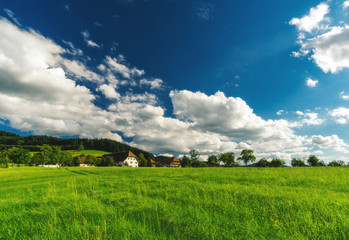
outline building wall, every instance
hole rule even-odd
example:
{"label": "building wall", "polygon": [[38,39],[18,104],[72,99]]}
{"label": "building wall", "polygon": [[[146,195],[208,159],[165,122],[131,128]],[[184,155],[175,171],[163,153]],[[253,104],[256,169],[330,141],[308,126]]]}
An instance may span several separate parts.
{"label": "building wall", "polygon": [[138,167],[138,163],[137,158],[133,157],[128,157],[124,162],[122,165],[126,165],[126,162],[128,166],[133,167]]}

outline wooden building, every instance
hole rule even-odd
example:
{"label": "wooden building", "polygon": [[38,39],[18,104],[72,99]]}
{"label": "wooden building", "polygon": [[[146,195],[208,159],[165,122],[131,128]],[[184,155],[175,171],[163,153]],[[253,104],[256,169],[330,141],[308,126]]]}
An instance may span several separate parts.
{"label": "wooden building", "polygon": [[174,156],[170,157],[163,156],[159,156],[158,155],[157,160],[160,164],[161,165],[165,167],[181,167],[181,163],[179,159],[178,158]]}

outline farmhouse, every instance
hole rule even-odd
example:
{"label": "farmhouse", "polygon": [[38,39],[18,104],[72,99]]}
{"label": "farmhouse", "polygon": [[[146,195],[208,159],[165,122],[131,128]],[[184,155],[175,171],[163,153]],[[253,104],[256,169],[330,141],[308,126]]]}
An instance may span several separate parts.
{"label": "farmhouse", "polygon": [[158,156],[157,159],[160,164],[165,167],[181,167],[180,160],[176,157],[174,156],[170,157],[162,156]]}
{"label": "farmhouse", "polygon": [[113,158],[115,165],[116,166],[120,165],[123,166],[138,167],[138,160],[137,156],[130,151],[126,152],[122,152],[116,153],[111,154],[103,155],[103,157],[107,157],[109,156]]}

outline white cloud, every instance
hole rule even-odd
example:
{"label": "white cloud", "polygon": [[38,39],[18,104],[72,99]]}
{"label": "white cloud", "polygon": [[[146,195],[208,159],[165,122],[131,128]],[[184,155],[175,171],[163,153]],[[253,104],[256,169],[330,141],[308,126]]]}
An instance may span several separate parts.
{"label": "white cloud", "polygon": [[[111,117],[104,111],[95,106],[92,102],[95,98],[91,91],[85,87],[76,84],[76,82],[68,78],[62,66],[66,65],[66,60],[62,56],[66,51],[52,41],[44,37],[33,30],[26,31],[21,29],[4,19],[0,19],[0,118],[9,121],[12,127],[26,131],[33,131],[38,134],[47,134],[56,136],[69,135],[79,135],[87,137],[110,137],[117,140],[121,140],[120,136],[111,132],[108,122]],[[83,65],[85,72],[87,69]]]}
{"label": "white cloud", "polygon": [[252,109],[240,98],[226,97],[222,92],[218,92],[214,95],[210,96],[199,92],[194,93],[189,91],[171,91],[170,96],[172,100],[174,111],[176,117],[192,124],[192,128],[198,130],[223,135],[227,140],[234,141],[246,141],[257,149],[264,147],[265,149],[272,150],[282,148],[289,144],[291,146],[301,144],[301,139],[294,135],[292,130],[289,127],[289,123],[284,120],[265,120],[254,114]]}
{"label": "white cloud", "polygon": [[118,99],[120,98],[120,94],[115,90],[116,86],[115,84],[109,84],[111,85],[104,84],[102,85],[101,85],[95,90],[99,91],[103,92],[103,93],[107,98],[112,99]]}
{"label": "white cloud", "polygon": [[5,8],[4,10],[10,19],[14,22],[19,26],[21,25],[20,23],[13,12],[10,10]]}
{"label": "white cloud", "polygon": [[325,119],[322,119],[318,117],[318,113],[312,112],[306,112],[296,111],[296,114],[300,117],[298,118],[303,118],[299,121],[290,122],[289,126],[292,128],[296,127],[299,128],[304,126],[319,125],[323,124],[325,121]]}
{"label": "white cloud", "polygon": [[340,92],[340,97],[344,100],[349,100],[349,95],[345,94],[342,90],[342,92]]}
{"label": "white cloud", "polygon": [[84,39],[84,40],[87,44],[87,46],[94,48],[100,48],[101,46],[91,40],[90,41],[90,36],[88,31],[86,30],[84,31],[81,32],[81,33]]}
{"label": "white cloud", "polygon": [[285,111],[283,110],[279,110],[276,114],[279,116],[285,113]]}
{"label": "white cloud", "polygon": [[[6,20],[0,18],[0,118],[10,123],[11,127],[25,131],[32,131],[37,134],[47,134],[56,136],[69,135],[78,135],[84,137],[104,137],[122,141],[122,137],[114,132],[121,132],[126,137],[132,138],[131,144],[155,152],[187,153],[192,149],[197,149],[201,155],[206,155],[230,151],[239,152],[244,148],[253,148],[257,153],[262,151],[271,155],[287,149],[289,155],[302,154],[298,150],[305,144],[309,145],[311,141],[305,136],[297,136],[291,128],[289,122],[285,120],[265,120],[255,114],[242,98],[227,97],[221,91],[211,96],[200,92],[182,91],[171,91],[170,96],[173,106],[173,112],[176,117],[166,117],[164,108],[160,106],[157,96],[146,92],[137,93],[127,92],[121,96],[116,90],[121,81],[116,77],[123,76],[128,82],[133,81],[145,73],[141,70],[127,66],[123,57],[113,58],[107,56],[102,64],[96,64],[103,75],[99,75],[89,70],[83,62],[63,58],[67,50],[41,35],[33,30],[26,31],[20,29]],[[105,109],[98,108],[93,102],[98,98],[85,86],[78,85],[74,79],[80,80],[85,78],[94,82],[86,85],[92,86],[110,99],[111,104]],[[315,117],[309,113],[306,121],[317,121]],[[71,74],[74,78],[67,76]]]}
{"label": "white cloud", "polygon": [[163,81],[161,79],[157,78],[156,78],[152,80],[142,79],[141,78],[140,83],[141,87],[142,85],[144,86],[148,86],[152,89],[162,89],[163,85]]}
{"label": "white cloud", "polygon": [[311,88],[312,88],[316,87],[319,81],[318,80],[314,80],[310,78],[307,78],[306,82],[306,86],[307,86]]}
{"label": "white cloud", "polygon": [[345,142],[336,135],[328,136],[324,137],[319,135],[313,135],[311,141],[312,139],[312,144],[317,146],[322,149],[332,149],[343,152],[347,153],[348,151],[347,149],[348,145],[344,143]]}
{"label": "white cloud", "polygon": [[349,7],[349,0],[345,0],[347,1],[344,1],[342,7],[343,5],[343,9],[345,9]]}
{"label": "white cloud", "polygon": [[326,20],[325,16],[329,13],[329,6],[328,4],[323,2],[324,3],[320,3],[317,7],[311,8],[309,14],[304,16],[301,18],[293,18],[289,23],[289,24],[294,25],[296,25],[299,31],[304,31],[310,33],[315,29],[318,29],[324,27],[319,24],[325,20]]}
{"label": "white cloud", "polygon": [[63,40],[63,44],[64,43],[71,48],[69,49],[71,50],[67,50],[67,54],[68,53],[72,55],[78,56],[82,56],[83,55],[83,51],[81,49],[75,48],[75,47],[72,42],[67,41]]}
{"label": "white cloud", "polygon": [[299,116],[303,116],[305,114],[301,111],[296,111],[296,114]]}
{"label": "white cloud", "polygon": [[120,74],[125,78],[129,79],[134,76],[138,77],[143,75],[145,74],[144,70],[141,70],[134,67],[132,68],[130,68],[122,62],[124,62],[124,57],[121,55],[119,55],[118,58],[113,58],[109,56],[106,57],[105,62],[113,72]]}
{"label": "white cloud", "polygon": [[339,108],[329,111],[329,114],[333,117],[335,118],[335,122],[338,124],[342,124],[343,125],[348,123],[349,119],[349,108],[339,107]]}

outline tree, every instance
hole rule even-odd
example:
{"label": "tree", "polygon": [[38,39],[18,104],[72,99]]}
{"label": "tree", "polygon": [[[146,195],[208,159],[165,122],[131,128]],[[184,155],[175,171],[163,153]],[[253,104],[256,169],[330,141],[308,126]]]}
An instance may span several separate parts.
{"label": "tree", "polygon": [[268,160],[264,158],[261,159],[257,162],[255,166],[258,167],[268,167],[270,164]]}
{"label": "tree", "polygon": [[22,148],[14,147],[7,151],[7,156],[8,158],[12,163],[20,165],[21,164],[29,164],[31,159],[30,152],[27,150]]}
{"label": "tree", "polygon": [[207,162],[208,167],[219,167],[220,165],[218,161],[218,159],[216,155],[212,155],[208,157]]}
{"label": "tree", "polygon": [[200,156],[198,152],[199,151],[193,150],[192,149],[189,153],[190,155],[190,159],[192,163],[192,165],[191,163],[192,167],[199,167],[200,163],[199,165],[199,156]]}
{"label": "tree", "polygon": [[247,167],[248,162],[254,162],[256,158],[253,154],[254,151],[251,149],[243,149],[238,160],[243,161]]}
{"label": "tree", "polygon": [[105,156],[107,157],[103,157],[101,161],[101,165],[104,166],[112,166],[114,165],[114,161],[112,157],[110,156]]}
{"label": "tree", "polygon": [[143,153],[140,153],[138,157],[139,168],[140,167],[146,167],[147,165],[147,160],[145,158]]}
{"label": "tree", "polygon": [[234,166],[235,160],[235,156],[233,152],[229,152],[225,153],[221,153],[219,156],[219,161],[222,161],[224,163],[225,167],[230,167]]}
{"label": "tree", "polygon": [[9,160],[7,155],[7,151],[1,151],[0,154],[0,167],[7,168],[8,166]]}
{"label": "tree", "polygon": [[72,157],[70,153],[66,151],[61,151],[60,156],[59,163],[64,166],[67,166],[72,164]]}
{"label": "tree", "polygon": [[345,162],[341,160],[336,161],[336,160],[332,161],[328,164],[328,166],[335,167],[341,167],[345,166]]}
{"label": "tree", "polygon": [[83,151],[84,149],[84,145],[81,143],[78,148],[77,150],[79,151]]}
{"label": "tree", "polygon": [[326,167],[327,166],[325,162],[323,161],[319,161],[317,165],[319,167]]}
{"label": "tree", "polygon": [[152,159],[148,157],[147,162],[147,167],[152,167],[151,159],[152,161]]}
{"label": "tree", "polygon": [[291,166],[294,167],[305,167],[306,165],[304,161],[300,159],[294,158],[293,158],[291,162]]}
{"label": "tree", "polygon": [[192,162],[190,158],[188,156],[184,155],[181,161],[181,166],[184,167],[190,167],[192,166]]}
{"label": "tree", "polygon": [[319,160],[315,155],[310,155],[307,161],[308,164],[313,167],[318,166]]}
{"label": "tree", "polygon": [[270,166],[273,167],[281,167],[285,164],[284,161],[283,161],[279,159],[274,159],[270,162]]}
{"label": "tree", "polygon": [[78,156],[74,156],[76,157],[73,157],[72,161],[72,165],[75,166],[79,166],[79,165],[81,162],[80,158]]}

